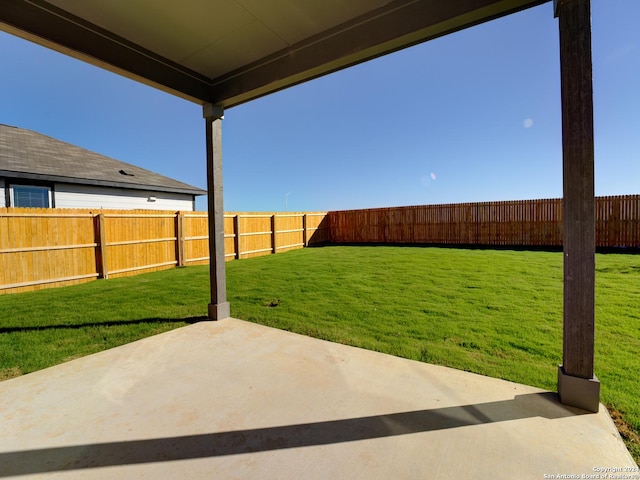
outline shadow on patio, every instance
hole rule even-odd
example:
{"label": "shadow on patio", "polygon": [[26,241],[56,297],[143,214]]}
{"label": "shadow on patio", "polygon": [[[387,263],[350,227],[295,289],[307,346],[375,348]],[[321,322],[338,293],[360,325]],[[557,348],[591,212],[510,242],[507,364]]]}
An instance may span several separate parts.
{"label": "shadow on patio", "polygon": [[22,475],[55,471],[166,461],[244,454],[274,450],[349,442],[506,421],[538,416],[549,419],[563,418],[584,413],[558,404],[556,395],[551,392],[517,395],[514,399],[487,403],[348,419],[275,427],[165,438],[60,447],[4,453],[0,454],[0,465],[23,465],[22,470],[9,470],[11,475]]}

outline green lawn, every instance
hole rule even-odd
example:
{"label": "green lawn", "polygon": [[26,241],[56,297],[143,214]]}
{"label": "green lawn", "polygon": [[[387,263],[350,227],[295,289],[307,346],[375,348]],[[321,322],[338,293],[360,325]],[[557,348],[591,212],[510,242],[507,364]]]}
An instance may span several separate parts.
{"label": "green lawn", "polygon": [[[557,369],[562,357],[562,253],[403,247],[323,247],[228,263],[228,292],[235,317],[320,338],[555,390]],[[157,273],[29,293],[0,296],[0,379],[18,375],[183,325],[203,318],[208,300],[208,266],[175,269]],[[628,437],[640,434],[640,408],[638,383],[640,372],[640,255],[608,255],[596,255],[596,372],[602,383],[602,401],[617,411],[630,426]],[[640,443],[627,442],[637,462],[640,458]]]}

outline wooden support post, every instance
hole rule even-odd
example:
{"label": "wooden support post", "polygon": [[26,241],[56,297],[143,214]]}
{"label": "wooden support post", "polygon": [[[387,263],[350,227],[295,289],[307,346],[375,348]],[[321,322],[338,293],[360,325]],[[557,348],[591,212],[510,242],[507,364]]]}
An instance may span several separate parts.
{"label": "wooden support post", "polygon": [[595,279],[595,209],[594,186],[594,152],[590,9],[590,0],[554,0],[555,13],[559,20],[562,111],[563,167],[563,209],[564,295],[563,364],[559,367],[558,380],[558,389],[562,403],[596,412],[599,408],[599,398],[600,384],[594,375]]}
{"label": "wooden support post", "polygon": [[226,278],[224,244],[224,218],[223,195],[222,162],[222,131],[221,126],[223,114],[223,108],[206,103],[203,108],[203,115],[205,119],[206,133],[207,172],[208,215],[210,270],[210,284],[211,302],[208,306],[208,317],[212,320],[220,320],[230,316],[230,306],[226,299]]}
{"label": "wooden support post", "polygon": [[276,237],[276,229],[275,214],[274,214],[272,215],[271,216],[271,244],[272,254],[276,254],[277,252]]}
{"label": "wooden support post", "polygon": [[240,216],[235,214],[234,219],[234,233],[235,235],[234,240],[235,258],[240,260],[241,256],[240,235],[241,232],[240,227]]}

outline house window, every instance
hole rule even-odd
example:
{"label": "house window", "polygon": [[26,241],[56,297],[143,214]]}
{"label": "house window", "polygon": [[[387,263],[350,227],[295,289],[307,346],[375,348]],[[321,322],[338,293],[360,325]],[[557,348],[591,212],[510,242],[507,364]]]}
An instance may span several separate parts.
{"label": "house window", "polygon": [[50,208],[51,204],[51,188],[43,186],[23,185],[14,185],[11,186],[10,193],[10,203],[12,207]]}

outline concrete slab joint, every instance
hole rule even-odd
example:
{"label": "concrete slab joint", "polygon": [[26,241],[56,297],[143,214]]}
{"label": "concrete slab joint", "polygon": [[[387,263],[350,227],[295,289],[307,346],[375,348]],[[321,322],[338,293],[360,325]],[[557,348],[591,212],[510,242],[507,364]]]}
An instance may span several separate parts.
{"label": "concrete slab joint", "polygon": [[563,365],[559,365],[558,370],[558,391],[561,403],[565,405],[580,408],[595,413],[599,412],[600,383],[598,379],[595,375],[591,378],[584,378],[571,375],[565,371]]}

